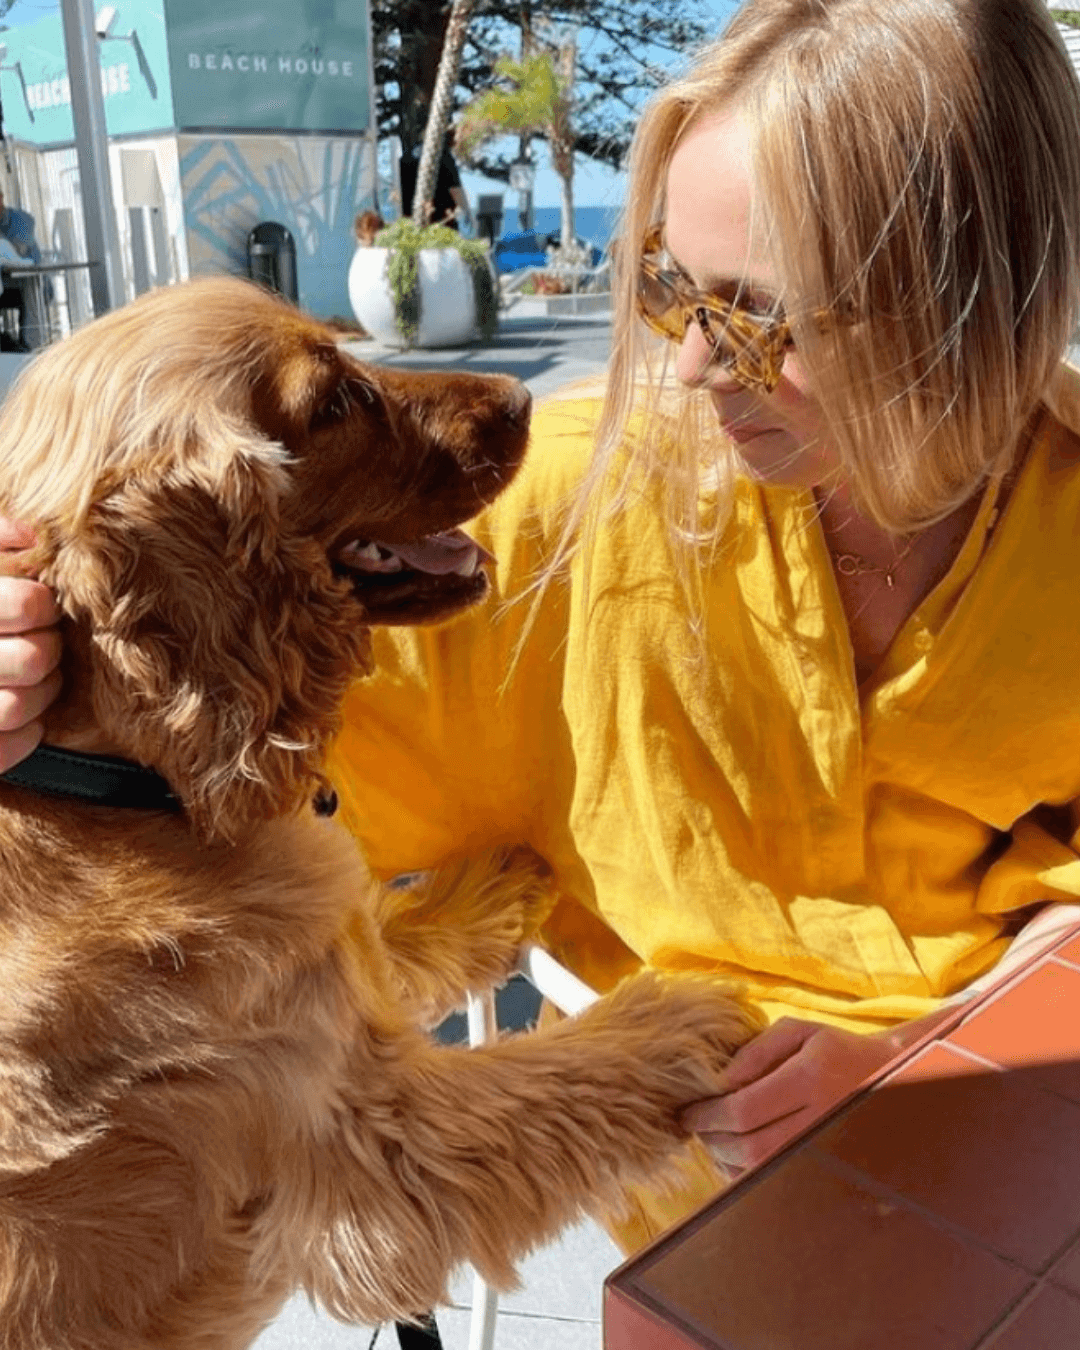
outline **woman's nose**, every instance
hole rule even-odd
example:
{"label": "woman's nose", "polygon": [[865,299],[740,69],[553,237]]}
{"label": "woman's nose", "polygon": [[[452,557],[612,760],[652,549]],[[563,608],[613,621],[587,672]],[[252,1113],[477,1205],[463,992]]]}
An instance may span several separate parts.
{"label": "woman's nose", "polygon": [[738,386],[730,375],[714,358],[713,346],[697,322],[690,322],[676,355],[675,371],[677,379],[688,388],[700,388],[707,384],[711,387],[722,387],[729,383],[734,387]]}

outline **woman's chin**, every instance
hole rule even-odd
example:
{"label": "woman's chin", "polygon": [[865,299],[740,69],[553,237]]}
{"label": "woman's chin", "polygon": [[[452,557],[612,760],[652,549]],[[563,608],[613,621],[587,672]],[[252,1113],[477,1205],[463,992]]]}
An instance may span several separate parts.
{"label": "woman's chin", "polygon": [[817,455],[801,447],[789,431],[778,428],[763,428],[751,432],[749,428],[738,428],[740,434],[736,436],[733,428],[723,428],[735,445],[739,460],[747,477],[759,482],[782,486],[812,487],[819,481],[821,466]]}

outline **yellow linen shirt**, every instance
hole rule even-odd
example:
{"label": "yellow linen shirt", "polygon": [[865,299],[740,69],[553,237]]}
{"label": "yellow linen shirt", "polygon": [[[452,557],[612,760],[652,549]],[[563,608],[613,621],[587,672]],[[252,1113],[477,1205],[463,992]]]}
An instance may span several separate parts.
{"label": "yellow linen shirt", "polygon": [[412,870],[497,841],[528,841],[552,863],[562,897],[545,934],[555,952],[593,984],[604,988],[636,964],[710,970],[739,981],[773,1019],[786,1013],[868,1030],[923,1013],[997,961],[1006,942],[1002,914],[1037,900],[1080,896],[1080,489],[1080,381],[1069,373],[1054,407],[1038,414],[1022,471],[1000,518],[990,489],[952,570],[903,625],[874,680],[857,689],[845,618],[808,493],[740,482],[733,515],[705,576],[705,642],[693,633],[657,504],[648,492],[603,528],[584,613],[580,560],[547,592],[525,652],[511,672],[511,658],[529,603],[500,608],[535,576],[558,529],[561,507],[590,450],[599,404],[588,399],[553,402],[536,414],[527,468],[471,531],[498,559],[492,602],[442,628],[377,634],[378,674],[353,688],[330,767],[348,824],[381,874]]}

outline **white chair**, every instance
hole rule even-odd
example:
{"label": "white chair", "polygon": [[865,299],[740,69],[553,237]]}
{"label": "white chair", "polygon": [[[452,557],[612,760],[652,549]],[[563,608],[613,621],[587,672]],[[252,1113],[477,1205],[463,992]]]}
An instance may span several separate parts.
{"label": "white chair", "polygon": [[[518,969],[542,995],[564,1014],[572,1016],[582,1011],[598,999],[598,994],[536,944],[527,944],[522,951]],[[497,1293],[478,1275],[474,1275],[473,1294],[468,1350],[493,1350],[497,1312]],[[493,1041],[497,1035],[494,990],[481,995],[468,994],[467,1011],[469,1043],[474,1047]]]}

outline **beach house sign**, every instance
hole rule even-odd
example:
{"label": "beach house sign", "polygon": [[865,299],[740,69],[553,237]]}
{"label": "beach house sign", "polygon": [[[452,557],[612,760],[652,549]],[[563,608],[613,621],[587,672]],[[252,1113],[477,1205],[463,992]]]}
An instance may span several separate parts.
{"label": "beach house sign", "polygon": [[370,113],[368,6],[349,0],[264,0],[256,7],[247,0],[164,0],[176,126],[188,130],[219,128],[258,130],[366,131]]}

